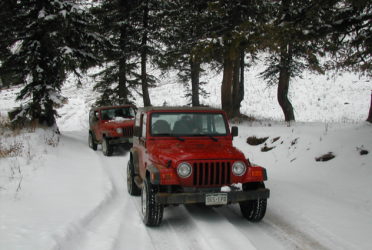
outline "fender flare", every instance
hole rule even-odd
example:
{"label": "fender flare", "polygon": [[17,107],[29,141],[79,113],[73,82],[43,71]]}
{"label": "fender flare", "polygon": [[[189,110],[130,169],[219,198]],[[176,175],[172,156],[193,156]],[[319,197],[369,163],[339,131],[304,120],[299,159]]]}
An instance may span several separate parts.
{"label": "fender flare", "polygon": [[139,161],[138,157],[139,158],[137,150],[136,150],[132,148],[131,150],[130,157],[130,162],[131,160],[134,168],[134,173],[135,175],[139,175]]}

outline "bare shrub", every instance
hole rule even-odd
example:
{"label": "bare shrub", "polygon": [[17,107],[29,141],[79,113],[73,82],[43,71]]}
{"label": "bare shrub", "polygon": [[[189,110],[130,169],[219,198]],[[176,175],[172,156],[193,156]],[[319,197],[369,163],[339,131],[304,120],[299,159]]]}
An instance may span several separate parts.
{"label": "bare shrub", "polygon": [[0,158],[13,157],[18,156],[21,154],[23,147],[23,143],[19,141],[14,140],[13,142],[7,143],[2,143],[4,142],[0,141]]}

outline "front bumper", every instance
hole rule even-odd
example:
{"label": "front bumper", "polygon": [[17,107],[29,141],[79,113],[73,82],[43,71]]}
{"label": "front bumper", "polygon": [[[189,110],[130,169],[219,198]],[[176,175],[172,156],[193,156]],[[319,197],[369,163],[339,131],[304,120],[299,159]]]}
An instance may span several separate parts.
{"label": "front bumper", "polygon": [[[157,193],[156,196],[156,201],[161,204],[164,205],[190,204],[201,203],[205,203],[206,197],[206,193]],[[270,190],[265,188],[255,190],[251,191],[235,191],[227,192],[228,204],[233,203],[241,202],[249,200],[265,199],[269,198],[270,194]]]}
{"label": "front bumper", "polygon": [[114,137],[109,139],[109,144],[111,145],[122,144],[129,143],[133,143],[133,138],[131,137]]}

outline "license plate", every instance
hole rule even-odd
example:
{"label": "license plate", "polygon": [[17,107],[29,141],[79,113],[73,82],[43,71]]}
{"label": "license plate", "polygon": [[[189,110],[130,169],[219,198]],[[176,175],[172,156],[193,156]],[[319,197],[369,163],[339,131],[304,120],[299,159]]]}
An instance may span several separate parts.
{"label": "license plate", "polygon": [[227,193],[220,193],[216,194],[206,194],[205,200],[205,204],[208,205],[226,205],[227,203]]}

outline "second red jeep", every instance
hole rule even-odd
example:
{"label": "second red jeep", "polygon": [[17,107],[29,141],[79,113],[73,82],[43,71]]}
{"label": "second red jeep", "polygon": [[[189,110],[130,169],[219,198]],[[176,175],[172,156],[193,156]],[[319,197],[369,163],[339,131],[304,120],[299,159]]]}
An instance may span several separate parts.
{"label": "second red jeep", "polygon": [[102,150],[104,155],[108,156],[112,155],[113,151],[113,147],[116,145],[123,144],[128,146],[132,146],[133,127],[134,123],[135,111],[135,107],[131,105],[122,105],[120,106],[113,106],[99,107],[91,109],[89,115],[89,145],[93,150],[97,150],[97,144],[102,144]]}
{"label": "second red jeep", "polygon": [[265,188],[264,182],[267,178],[265,169],[251,164],[244,154],[232,145],[232,138],[238,134],[238,127],[229,128],[225,113],[221,110],[208,108],[166,107],[149,107],[139,109],[136,115],[134,131],[133,143],[127,168],[127,184],[128,192],[132,195],[141,195],[141,210],[144,223],[149,226],[158,226],[161,222],[163,214],[163,208],[168,205],[200,203],[210,206],[218,206],[233,203],[239,203],[242,214],[246,219],[253,222],[260,221],[265,215],[269,190]]}

